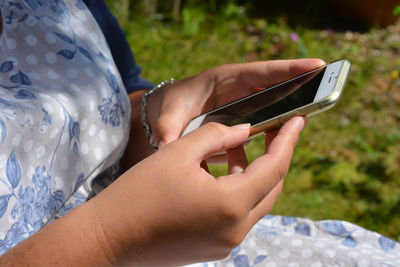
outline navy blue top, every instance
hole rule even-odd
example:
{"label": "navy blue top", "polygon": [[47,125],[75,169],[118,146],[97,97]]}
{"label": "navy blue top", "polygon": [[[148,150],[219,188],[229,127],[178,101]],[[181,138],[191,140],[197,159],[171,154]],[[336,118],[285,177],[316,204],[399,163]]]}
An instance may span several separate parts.
{"label": "navy blue top", "polygon": [[128,43],[124,32],[117,22],[117,20],[110,11],[104,0],[83,0],[96,20],[104,34],[117,67],[120,73],[128,94],[137,90],[144,89],[148,89],[155,86],[151,83],[150,83],[140,76],[141,72],[141,66],[136,65],[133,54]]}

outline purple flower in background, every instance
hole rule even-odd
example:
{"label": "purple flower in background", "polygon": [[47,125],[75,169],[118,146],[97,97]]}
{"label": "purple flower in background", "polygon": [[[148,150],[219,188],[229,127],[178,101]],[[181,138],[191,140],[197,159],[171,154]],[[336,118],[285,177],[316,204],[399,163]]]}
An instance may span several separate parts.
{"label": "purple flower in background", "polygon": [[290,39],[295,42],[298,42],[299,40],[299,36],[295,33],[294,32],[290,34]]}
{"label": "purple flower in background", "polygon": [[332,34],[334,33],[332,32],[334,32],[332,28],[328,27],[326,30],[326,31],[329,35]]}

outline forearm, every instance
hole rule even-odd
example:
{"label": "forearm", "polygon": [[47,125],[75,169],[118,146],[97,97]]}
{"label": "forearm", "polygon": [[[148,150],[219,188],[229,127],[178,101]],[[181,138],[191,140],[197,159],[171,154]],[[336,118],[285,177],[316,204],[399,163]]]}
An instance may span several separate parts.
{"label": "forearm", "polygon": [[143,95],[147,90],[141,90],[132,93],[129,95],[131,106],[131,128],[130,132],[129,141],[124,155],[121,160],[121,163],[124,168],[127,169],[134,165],[138,162],[145,158],[149,155],[155,152],[151,145],[149,143],[146,137],[146,134],[142,125],[140,115],[141,111],[140,106],[141,99]]}
{"label": "forearm", "polygon": [[[143,167],[139,173],[130,170],[95,197],[54,222],[19,244],[0,257],[0,266],[111,266],[128,264],[147,264],[152,258],[152,232],[149,227],[154,220],[149,216],[149,206],[139,199],[147,199],[151,203],[156,201],[157,195],[146,189],[146,178],[147,172]],[[144,179],[134,179],[139,177]]]}
{"label": "forearm", "polygon": [[89,201],[53,223],[47,226],[0,257],[0,266],[108,266],[113,265],[114,261],[113,254],[104,235],[103,229],[91,202]]}

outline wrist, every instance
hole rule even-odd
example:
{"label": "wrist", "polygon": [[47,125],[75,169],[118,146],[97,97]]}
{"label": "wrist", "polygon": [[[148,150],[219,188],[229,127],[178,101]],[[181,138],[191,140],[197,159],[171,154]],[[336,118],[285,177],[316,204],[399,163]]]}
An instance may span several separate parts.
{"label": "wrist", "polygon": [[101,228],[95,216],[95,211],[89,201],[69,213],[51,224],[45,227],[4,254],[0,259],[0,266],[41,266],[45,265],[52,266],[60,265],[65,266],[111,266],[116,262],[113,257],[113,253],[109,248]]}
{"label": "wrist", "polygon": [[[142,96],[141,103],[141,121],[148,141],[154,149],[154,150],[158,150],[158,145],[159,139],[156,131],[157,127],[157,120],[160,114],[160,105],[149,105],[152,101],[154,104],[154,99],[159,99],[156,103],[163,103],[160,101],[160,96],[164,90],[160,90],[167,87],[168,87],[176,81],[172,77],[169,81],[167,80],[163,81],[148,91]],[[153,107],[153,109],[149,109],[148,106]],[[158,111],[156,115],[154,111]],[[149,100],[153,99],[153,101]],[[149,97],[154,96],[151,98]]]}
{"label": "wrist", "polygon": [[129,95],[130,102],[131,106],[131,116],[130,123],[131,128],[130,132],[129,141],[124,154],[121,160],[121,165],[123,169],[128,169],[141,160],[149,155],[155,151],[148,142],[146,138],[145,132],[141,123],[141,119],[140,112],[141,112],[140,105],[141,99],[144,94],[147,90],[139,90],[141,91],[136,91],[130,94]]}
{"label": "wrist", "polygon": [[136,177],[146,177],[147,172],[131,173],[136,168],[132,168],[117,180],[93,199],[91,204],[96,214],[93,217],[97,224],[97,228],[102,234],[99,239],[99,243],[101,244],[108,256],[109,262],[115,265],[122,266],[136,264],[142,261],[145,254],[151,252],[154,231],[151,230],[152,222],[151,216],[148,213],[150,207],[137,199],[145,198],[145,196],[140,196],[140,191],[132,190],[132,188],[140,188],[140,182],[138,185]]}

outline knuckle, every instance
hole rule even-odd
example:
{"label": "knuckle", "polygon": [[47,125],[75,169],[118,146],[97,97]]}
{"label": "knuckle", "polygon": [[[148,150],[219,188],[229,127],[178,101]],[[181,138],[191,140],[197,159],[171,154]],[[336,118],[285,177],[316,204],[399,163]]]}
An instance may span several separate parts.
{"label": "knuckle", "polygon": [[168,129],[172,125],[176,124],[176,115],[173,113],[170,112],[165,114],[159,114],[161,115],[157,118],[157,122],[156,125],[157,129],[159,129],[163,130]]}
{"label": "knuckle", "polygon": [[225,235],[223,238],[223,247],[228,248],[226,249],[231,250],[235,248],[241,244],[245,236],[245,234],[241,232],[237,231],[230,231],[230,233]]}
{"label": "knuckle", "polygon": [[235,201],[235,198],[232,198],[232,194],[227,192],[227,191],[231,191],[228,189],[223,190],[225,191],[221,206],[220,213],[224,221],[230,225],[233,225],[241,221],[246,216],[248,211],[247,210],[245,206],[239,201]]}
{"label": "knuckle", "polygon": [[210,122],[206,124],[206,128],[209,133],[213,136],[221,136],[225,135],[227,128],[227,127],[221,124],[214,122]]}
{"label": "knuckle", "polygon": [[236,189],[231,187],[227,186],[222,188],[222,190],[218,192],[220,194],[219,203],[219,207],[218,211],[220,224],[221,227],[219,231],[218,239],[221,247],[228,251],[224,252],[229,253],[223,256],[228,256],[232,249],[237,247],[243,240],[247,232],[246,229],[248,223],[247,218],[249,212],[247,206],[243,204],[243,201],[240,201],[233,197],[232,193]]}
{"label": "knuckle", "polygon": [[232,252],[232,249],[228,249],[230,250],[226,250],[222,252],[220,258],[217,260],[221,260],[226,258],[230,256]]}
{"label": "knuckle", "polygon": [[239,221],[243,216],[243,213],[241,209],[237,207],[234,207],[234,205],[228,206],[229,205],[225,205],[225,206],[221,213],[225,221],[232,223]]}
{"label": "knuckle", "polygon": [[162,137],[162,136],[172,132],[175,132],[177,128],[178,129],[180,130],[182,127],[182,126],[173,116],[169,116],[163,115],[164,116],[160,116],[160,117],[157,121],[155,129],[154,134],[159,135],[161,135],[158,137]]}
{"label": "knuckle", "polygon": [[210,70],[214,70],[213,71],[218,73],[220,71],[227,71],[225,70],[234,64],[222,64],[217,66],[216,66],[210,69]]}
{"label": "knuckle", "polygon": [[209,261],[216,261],[224,259],[228,257],[232,253],[232,249],[228,248],[217,248],[219,249],[214,249],[213,252],[214,253],[213,255],[209,255],[206,260]]}
{"label": "knuckle", "polygon": [[289,163],[288,163],[285,161],[280,161],[276,163],[275,174],[277,178],[278,176],[279,180],[281,180],[287,175],[289,168]]}
{"label": "knuckle", "polygon": [[161,116],[157,121],[156,128],[155,130],[159,133],[163,133],[164,129],[166,128],[167,122],[167,118],[166,118],[163,116]]}
{"label": "knuckle", "polygon": [[211,78],[211,79],[214,84],[214,85],[218,83],[218,81],[221,77],[225,77],[228,72],[229,74],[229,70],[230,70],[237,64],[222,64],[217,66],[216,66],[209,69],[204,72],[203,72],[207,77]]}

